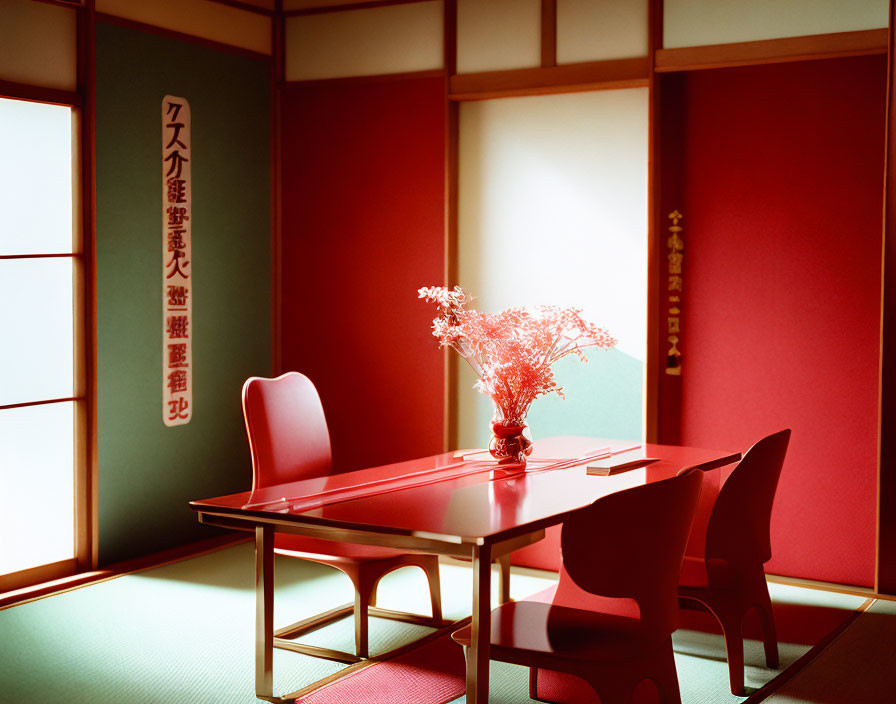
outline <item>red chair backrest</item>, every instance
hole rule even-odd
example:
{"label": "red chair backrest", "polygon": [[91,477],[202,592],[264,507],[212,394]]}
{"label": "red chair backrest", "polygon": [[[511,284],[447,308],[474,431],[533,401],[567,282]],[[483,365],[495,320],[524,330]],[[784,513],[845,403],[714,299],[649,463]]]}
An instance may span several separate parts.
{"label": "red chair backrest", "polygon": [[771,513],[776,490],[791,434],[791,429],[785,429],[761,439],[748,450],[723,485],[714,505],[707,529],[705,552],[712,582],[712,560],[724,560],[731,569],[740,574],[749,574],[762,569],[762,565],[771,558],[770,527]]}
{"label": "red chair backrest", "polygon": [[242,390],[242,404],[253,464],[253,489],[330,474],[332,457],[327,423],[319,396],[312,382],[305,376],[296,372],[289,372],[273,379],[254,377],[247,379]]}
{"label": "red chair backrest", "polygon": [[703,477],[699,471],[691,471],[672,478],[612,494],[573,514],[564,522],[561,537],[564,568],[573,582],[585,591],[605,597],[634,599],[640,609],[642,625],[646,628],[668,634],[677,628],[678,616],[677,586],[685,548],[702,486]]}

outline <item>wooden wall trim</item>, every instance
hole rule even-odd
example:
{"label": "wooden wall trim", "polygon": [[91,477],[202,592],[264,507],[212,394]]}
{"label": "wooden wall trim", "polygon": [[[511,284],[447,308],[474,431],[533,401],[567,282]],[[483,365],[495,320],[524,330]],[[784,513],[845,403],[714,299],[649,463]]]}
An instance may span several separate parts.
{"label": "wooden wall trim", "polygon": [[877,546],[875,581],[875,591],[896,595],[896,438],[892,431],[896,418],[896,63],[894,35],[895,1],[891,0],[888,42],[888,57],[884,205],[884,222],[882,242],[881,301],[881,322],[878,442],[879,446],[878,477]]}
{"label": "wooden wall trim", "polygon": [[281,12],[284,17],[291,17],[333,13],[346,11],[366,9],[422,2],[428,0],[368,0],[340,5],[290,10]]}
{"label": "wooden wall trim", "polygon": [[283,89],[288,90],[292,88],[327,85],[347,85],[352,86],[356,85],[388,83],[400,81],[426,78],[443,77],[445,73],[443,69],[435,69],[422,71],[388,74],[380,74],[368,76],[355,76],[336,78],[290,81],[285,81],[281,84]]}
{"label": "wooden wall trim", "polygon": [[30,568],[7,574],[0,575],[0,593],[23,589],[38,583],[59,579],[75,573],[78,569],[77,558],[69,558],[63,560]]}
{"label": "wooden wall trim", "polygon": [[443,0],[443,40],[444,62],[444,69],[447,75],[452,76],[456,74],[457,70],[457,0]]}
{"label": "wooden wall trim", "polygon": [[[459,104],[448,99],[449,90],[447,77],[456,74],[457,58],[457,0],[444,0],[443,40],[444,44],[444,63],[446,78],[445,175],[445,214],[444,285],[451,288],[458,283],[458,248],[459,136]],[[445,349],[444,353],[443,416],[443,451],[449,451],[458,447],[458,413],[457,384],[458,360],[451,350]]]}
{"label": "wooden wall trim", "polygon": [[821,59],[887,53],[887,29],[876,29],[747,42],[658,50],[655,54],[656,72],[682,71]]}
{"label": "wooden wall trim", "polygon": [[[65,397],[24,402],[0,405],[0,411],[4,410],[8,410],[33,407],[37,406],[69,402],[75,402],[83,400],[84,396],[74,396],[72,397]],[[32,257],[43,259],[45,257]],[[8,257],[1,257],[5,260]],[[8,258],[13,260],[13,257]]]}
{"label": "wooden wall trim", "polygon": [[270,71],[271,187],[271,308],[270,314],[271,326],[271,374],[276,377],[283,372],[282,365],[282,174],[281,164],[282,154],[282,110],[281,87],[285,78],[285,21],[282,14],[282,0],[276,0],[276,11],[272,21],[272,58]]}
{"label": "wooden wall trim", "polygon": [[[459,284],[458,263],[459,183],[459,112],[460,106],[456,101],[446,100],[446,155],[445,184],[446,190],[445,209],[445,286],[452,287]],[[445,376],[444,397],[444,452],[458,448],[459,436],[457,382],[459,367],[459,356],[449,349],[444,349]]]}
{"label": "wooden wall trim", "polygon": [[68,8],[77,10],[84,6],[84,0],[34,0],[45,4]]}
{"label": "wooden wall trim", "polygon": [[115,25],[151,34],[158,35],[212,49],[263,61],[271,61],[271,56],[262,53],[212,40],[198,37],[193,35],[175,31],[142,22],[127,19],[106,13],[96,12],[95,16],[97,21]]}
{"label": "wooden wall trim", "polygon": [[[659,291],[659,224],[658,217],[661,187],[659,166],[661,158],[660,126],[662,116],[659,108],[658,91],[658,79],[656,75],[654,61],[649,62],[648,150],[647,287],[647,327],[644,399],[644,437],[647,442],[658,443],[659,400],[658,396],[660,383],[659,345],[660,337],[659,322],[661,318]],[[657,48],[662,46],[662,0],[648,0],[648,55],[654,58]]]}
{"label": "wooden wall trim", "polygon": [[[250,538],[228,532],[227,534],[180,546],[156,553],[113,564],[101,570],[94,570],[70,576],[51,577],[47,576],[37,584],[12,591],[0,592],[0,610],[2,610],[33,601],[137,572],[188,559],[229,547],[248,542]],[[51,574],[53,570],[48,570],[46,574]]]}
{"label": "wooden wall trim", "polygon": [[276,10],[272,10],[237,0],[209,0],[212,2],[248,12],[272,17],[276,15]]}
{"label": "wooden wall trim", "polygon": [[98,376],[97,343],[96,232],[95,107],[96,88],[95,71],[95,0],[86,0],[85,6],[79,11],[77,21],[77,37],[78,55],[77,75],[78,87],[83,99],[80,118],[81,136],[81,244],[83,275],[83,318],[81,336],[84,347],[83,367],[85,399],[79,413],[85,436],[85,443],[80,461],[83,465],[77,473],[76,488],[76,511],[78,515],[76,546],[78,569],[83,570],[95,568],[98,558],[98,451],[97,380]]}
{"label": "wooden wall trim", "polygon": [[77,91],[71,91],[40,87],[28,84],[23,84],[4,80],[0,80],[0,97],[68,106],[73,107],[80,107],[82,103],[82,95]]}
{"label": "wooden wall trim", "polygon": [[449,98],[453,100],[476,100],[516,96],[549,94],[591,90],[647,86],[649,77],[649,61],[647,57],[638,58],[589,62],[549,67],[482,72],[451,76],[449,84]]}
{"label": "wooden wall trim", "polygon": [[856,596],[875,598],[887,598],[887,595],[883,595],[876,593],[873,589],[851,585],[792,577],[767,573],[765,578],[768,582],[824,591],[834,593],[846,594]]}
{"label": "wooden wall trim", "polygon": [[556,0],[541,0],[541,67],[551,67],[557,65],[557,7]]}

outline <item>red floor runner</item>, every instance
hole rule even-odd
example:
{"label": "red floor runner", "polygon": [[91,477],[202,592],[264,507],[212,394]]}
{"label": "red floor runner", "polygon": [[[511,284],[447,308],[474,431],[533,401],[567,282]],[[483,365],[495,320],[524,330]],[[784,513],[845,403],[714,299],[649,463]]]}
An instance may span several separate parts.
{"label": "red floor runner", "polygon": [[[296,700],[296,704],[447,704],[465,693],[465,666],[462,648],[445,634],[412,651],[391,660],[373,665],[346,676],[302,698]],[[773,606],[779,641],[813,646],[834,630],[840,628],[855,615],[854,611],[825,607],[774,602]],[[681,611],[681,628],[720,634],[720,628],[711,614],[695,611]],[[594,702],[597,698],[585,683],[574,679],[569,690],[570,702]],[[761,639],[758,619],[751,612],[744,621],[745,638]],[[528,598],[535,601],[549,602],[556,588],[552,587]]]}
{"label": "red floor runner", "polygon": [[340,679],[296,701],[296,704],[443,704],[459,697],[465,693],[465,666],[462,648],[445,634],[417,649],[391,660],[368,667]]}

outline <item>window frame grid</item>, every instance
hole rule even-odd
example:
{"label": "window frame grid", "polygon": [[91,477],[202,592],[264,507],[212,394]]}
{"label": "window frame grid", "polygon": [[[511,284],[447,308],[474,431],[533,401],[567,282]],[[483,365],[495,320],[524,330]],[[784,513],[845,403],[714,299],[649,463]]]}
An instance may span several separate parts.
{"label": "window frame grid", "polygon": [[71,396],[26,401],[0,405],[0,412],[13,409],[60,403],[73,403],[73,449],[72,466],[74,517],[72,555],[60,560],[0,574],[0,593],[21,589],[42,582],[63,578],[96,567],[96,551],[95,459],[96,451],[95,388],[95,301],[95,263],[93,245],[93,216],[94,201],[92,139],[88,139],[88,111],[84,109],[80,93],[60,97],[57,92],[29,86],[27,91],[8,90],[10,84],[5,84],[0,91],[0,98],[68,107],[71,111],[72,131],[72,202],[72,251],[22,254],[10,253],[0,254],[0,261],[30,259],[70,258],[72,262],[73,343],[72,348],[73,387]]}

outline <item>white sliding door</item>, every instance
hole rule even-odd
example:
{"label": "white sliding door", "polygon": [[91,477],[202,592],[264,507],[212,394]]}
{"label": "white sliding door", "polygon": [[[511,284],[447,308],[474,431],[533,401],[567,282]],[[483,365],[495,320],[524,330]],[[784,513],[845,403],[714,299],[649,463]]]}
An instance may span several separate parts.
{"label": "white sliding door", "polygon": [[[589,350],[587,365],[570,356],[555,365],[557,382],[564,387],[565,401],[554,395],[536,400],[528,417],[534,438],[574,434],[641,440],[643,433],[643,397],[646,350],[648,97],[647,88],[504,99],[462,103],[460,113],[458,266],[460,284],[476,297],[472,307],[488,312],[516,305],[547,304],[571,305],[584,309],[585,316],[619,339],[618,347],[609,351]],[[484,447],[489,439],[490,400],[472,388],[476,377],[462,364],[457,388],[460,447]]]}

